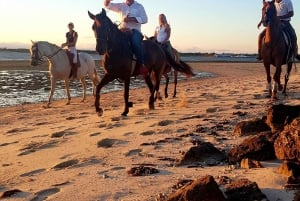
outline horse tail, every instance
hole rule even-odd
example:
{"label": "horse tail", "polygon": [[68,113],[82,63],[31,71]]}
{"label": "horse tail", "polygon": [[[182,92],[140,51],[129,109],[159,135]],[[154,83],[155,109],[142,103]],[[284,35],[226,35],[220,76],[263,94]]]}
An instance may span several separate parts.
{"label": "horse tail", "polygon": [[297,54],[296,57],[297,60],[300,61],[300,55]]}
{"label": "horse tail", "polygon": [[177,71],[183,73],[187,76],[193,76],[196,74],[193,71],[191,66],[181,60],[180,59],[178,64],[171,55],[166,51],[164,51],[166,55],[168,63]]}

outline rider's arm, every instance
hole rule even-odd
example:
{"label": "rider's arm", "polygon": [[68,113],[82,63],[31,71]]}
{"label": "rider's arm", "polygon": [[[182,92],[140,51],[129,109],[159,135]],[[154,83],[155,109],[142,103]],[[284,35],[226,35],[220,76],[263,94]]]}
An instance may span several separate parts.
{"label": "rider's arm", "polygon": [[68,44],[70,46],[76,46],[77,41],[78,37],[78,36],[77,32],[75,32],[73,33],[74,41],[73,42]]}
{"label": "rider's arm", "polygon": [[105,8],[106,8],[115,12],[121,12],[122,8],[122,5],[124,4],[120,3],[111,3],[111,0],[104,0],[104,4]]}
{"label": "rider's arm", "polygon": [[286,15],[280,16],[278,17],[282,20],[288,18],[290,18],[294,16],[294,12],[293,11],[289,11]]}

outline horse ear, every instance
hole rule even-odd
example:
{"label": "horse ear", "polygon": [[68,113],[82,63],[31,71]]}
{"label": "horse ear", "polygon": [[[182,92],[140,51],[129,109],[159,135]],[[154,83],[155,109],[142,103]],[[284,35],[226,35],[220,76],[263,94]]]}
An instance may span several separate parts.
{"label": "horse ear", "polygon": [[32,40],[31,41],[31,42],[34,46],[35,42]]}
{"label": "horse ear", "polygon": [[94,20],[96,19],[95,15],[93,14],[89,11],[88,10],[88,14],[91,19]]}
{"label": "horse ear", "polygon": [[102,15],[106,16],[106,11],[103,7],[102,9],[102,13],[101,11]]}

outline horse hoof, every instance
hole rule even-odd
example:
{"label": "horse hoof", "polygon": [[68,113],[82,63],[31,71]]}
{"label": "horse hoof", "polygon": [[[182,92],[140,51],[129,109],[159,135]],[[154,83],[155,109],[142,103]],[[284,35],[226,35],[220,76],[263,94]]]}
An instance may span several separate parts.
{"label": "horse hoof", "polygon": [[101,109],[97,109],[96,112],[97,113],[99,117],[103,116],[103,110],[100,108]]}
{"label": "horse hoof", "polygon": [[70,102],[67,102],[66,105],[70,105]]}
{"label": "horse hoof", "polygon": [[128,113],[124,112],[121,114],[123,117],[126,117]]}
{"label": "horse hoof", "polygon": [[153,105],[149,105],[149,109],[152,110],[156,109],[155,108],[155,106]]}

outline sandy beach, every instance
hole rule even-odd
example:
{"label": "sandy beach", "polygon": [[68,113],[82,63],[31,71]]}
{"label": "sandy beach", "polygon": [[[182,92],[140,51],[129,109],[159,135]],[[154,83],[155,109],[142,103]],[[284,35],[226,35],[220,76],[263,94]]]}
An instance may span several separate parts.
{"label": "sandy beach", "polygon": [[[265,168],[253,169],[233,168],[226,163],[210,167],[206,166],[202,167],[190,168],[184,166],[176,167],[173,162],[193,146],[194,139],[212,143],[215,147],[226,152],[246,138],[237,137],[232,134],[235,126],[240,121],[253,119],[265,115],[270,103],[265,91],[266,83],[265,72],[262,63],[190,63],[196,72],[203,71],[215,74],[213,78],[205,78],[194,80],[186,80],[179,82],[177,90],[177,97],[165,99],[156,102],[154,110],[149,110],[147,105],[149,93],[147,88],[135,89],[130,91],[130,99],[134,104],[127,117],[120,117],[123,110],[123,92],[114,92],[101,94],[101,104],[104,110],[104,117],[98,117],[95,112],[93,96],[89,96],[86,102],[80,103],[81,98],[73,98],[70,105],[65,105],[66,99],[54,100],[52,107],[47,109],[43,107],[46,103],[26,104],[12,107],[0,108],[0,193],[10,190],[17,189],[21,191],[7,200],[25,201],[34,200],[91,201],[95,200],[104,201],[154,201],[160,196],[169,194],[179,179],[194,179],[208,175],[216,177],[227,176],[234,179],[239,178],[246,178],[257,183],[259,187],[270,201],[292,201],[294,197],[294,191],[287,191],[283,188],[287,178],[276,173],[281,161],[266,161],[261,163]],[[282,103],[295,105],[300,103],[300,87],[299,73],[293,70],[288,87],[288,97],[284,97],[280,93],[275,104]],[[126,173],[129,169],[139,165],[148,165],[159,170],[159,173],[146,176],[134,177]],[[224,129],[216,130],[216,125],[226,122]],[[199,126],[207,128],[205,132],[196,132]],[[169,88],[169,94],[173,92],[173,83]],[[245,112],[244,116],[235,115],[239,112]],[[211,135],[212,129],[218,135]],[[282,80],[285,72],[285,66],[283,68]],[[161,93],[165,86],[161,85]]]}

